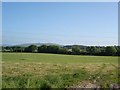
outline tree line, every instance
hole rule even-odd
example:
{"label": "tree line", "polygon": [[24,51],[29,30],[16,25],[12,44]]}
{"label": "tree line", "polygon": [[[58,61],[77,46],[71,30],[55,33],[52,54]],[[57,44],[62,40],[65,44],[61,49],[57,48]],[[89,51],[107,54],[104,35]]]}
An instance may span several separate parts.
{"label": "tree line", "polygon": [[40,53],[50,53],[59,54],[63,54],[78,55],[93,55],[108,56],[120,56],[120,46],[89,46],[73,45],[62,46],[52,45],[43,45],[39,46],[33,45],[31,45],[27,47],[17,46],[10,46],[2,47],[2,52],[25,52]]}

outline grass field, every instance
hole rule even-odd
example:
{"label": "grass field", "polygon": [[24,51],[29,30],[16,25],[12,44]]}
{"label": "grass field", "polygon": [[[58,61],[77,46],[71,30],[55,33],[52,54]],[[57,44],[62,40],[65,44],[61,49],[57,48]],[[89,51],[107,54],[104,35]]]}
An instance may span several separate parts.
{"label": "grass field", "polygon": [[65,55],[53,54],[33,53],[3,53],[2,56],[3,59],[2,64],[2,71],[3,69],[2,76],[2,84],[3,88],[49,88],[72,88],[96,87],[96,86],[104,88],[109,87],[113,84],[117,83],[118,79],[118,69],[117,71],[118,65],[118,57],[106,56],[91,56]]}

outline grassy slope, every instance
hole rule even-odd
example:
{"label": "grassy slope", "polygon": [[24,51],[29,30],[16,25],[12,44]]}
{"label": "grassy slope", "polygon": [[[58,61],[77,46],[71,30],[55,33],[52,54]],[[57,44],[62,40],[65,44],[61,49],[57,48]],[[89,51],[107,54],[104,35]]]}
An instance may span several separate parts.
{"label": "grassy slope", "polygon": [[23,61],[30,61],[34,62],[38,61],[36,62],[49,63],[117,63],[118,61],[118,57],[106,56],[86,56],[70,55],[65,55],[55,54],[51,54],[35,53],[3,53],[3,61],[11,61],[15,62],[20,61],[18,62]]}
{"label": "grassy slope", "polygon": [[108,87],[113,83],[117,83],[117,67],[118,57],[98,56],[88,56],[68,55],[64,55],[52,54],[32,53],[3,53],[3,86],[4,88],[19,87],[19,88],[22,87],[24,88],[29,87],[33,88],[38,87],[58,87],[56,88],[63,87],[68,87],[75,86],[76,88],[77,84],[78,84],[84,81],[85,81],[98,85],[102,87]]}

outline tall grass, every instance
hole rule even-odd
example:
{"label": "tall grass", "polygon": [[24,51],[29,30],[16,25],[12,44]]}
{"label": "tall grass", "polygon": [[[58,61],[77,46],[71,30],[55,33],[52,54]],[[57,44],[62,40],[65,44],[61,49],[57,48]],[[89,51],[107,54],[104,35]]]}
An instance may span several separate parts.
{"label": "tall grass", "polygon": [[97,85],[104,88],[110,87],[110,85],[114,83],[118,83],[118,69],[117,62],[118,58],[117,57],[113,57],[87,56],[76,56],[49,54],[42,54],[22,53],[3,53],[3,64],[2,69],[3,67],[2,80],[2,87],[5,88],[37,88],[44,89],[59,88],[63,88],[76,87],[80,86],[79,84],[83,82],[83,81],[92,83],[93,84]]}
{"label": "tall grass", "polygon": [[85,70],[78,70],[72,73],[64,74],[49,75],[45,75],[44,77],[35,77],[34,75],[24,74],[20,76],[11,77],[5,76],[3,76],[3,88],[37,88],[35,87],[40,88],[47,88],[45,87],[52,88],[65,88],[73,85],[73,83],[87,79],[88,75],[89,77],[89,72],[88,74]]}
{"label": "tall grass", "polygon": [[37,76],[37,77],[33,75],[28,74],[24,74],[19,76],[10,77],[6,76],[3,76],[3,88],[42,88],[40,89],[47,88],[47,89],[54,88],[67,88],[73,86],[79,82],[85,81],[89,81],[88,80],[92,83],[96,85],[98,85],[103,88],[107,88],[110,87],[110,84],[115,83],[117,83],[117,79],[118,81],[116,74],[117,76],[117,71],[116,73],[113,69],[112,72],[104,73],[100,70],[104,67],[101,67],[99,71],[98,69],[96,72],[91,73],[85,70],[80,69],[73,72],[61,74],[51,74],[51,75],[49,74],[42,77]]}

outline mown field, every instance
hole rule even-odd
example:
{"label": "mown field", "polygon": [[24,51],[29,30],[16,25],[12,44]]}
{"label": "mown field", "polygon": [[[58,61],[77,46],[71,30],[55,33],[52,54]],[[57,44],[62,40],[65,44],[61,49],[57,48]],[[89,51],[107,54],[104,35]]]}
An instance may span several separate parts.
{"label": "mown field", "polygon": [[118,57],[108,56],[91,56],[65,55],[53,54],[33,53],[3,53],[2,56],[2,87],[5,88],[51,88],[84,88],[97,87],[106,88],[110,87],[114,84],[117,84],[118,80]]}

